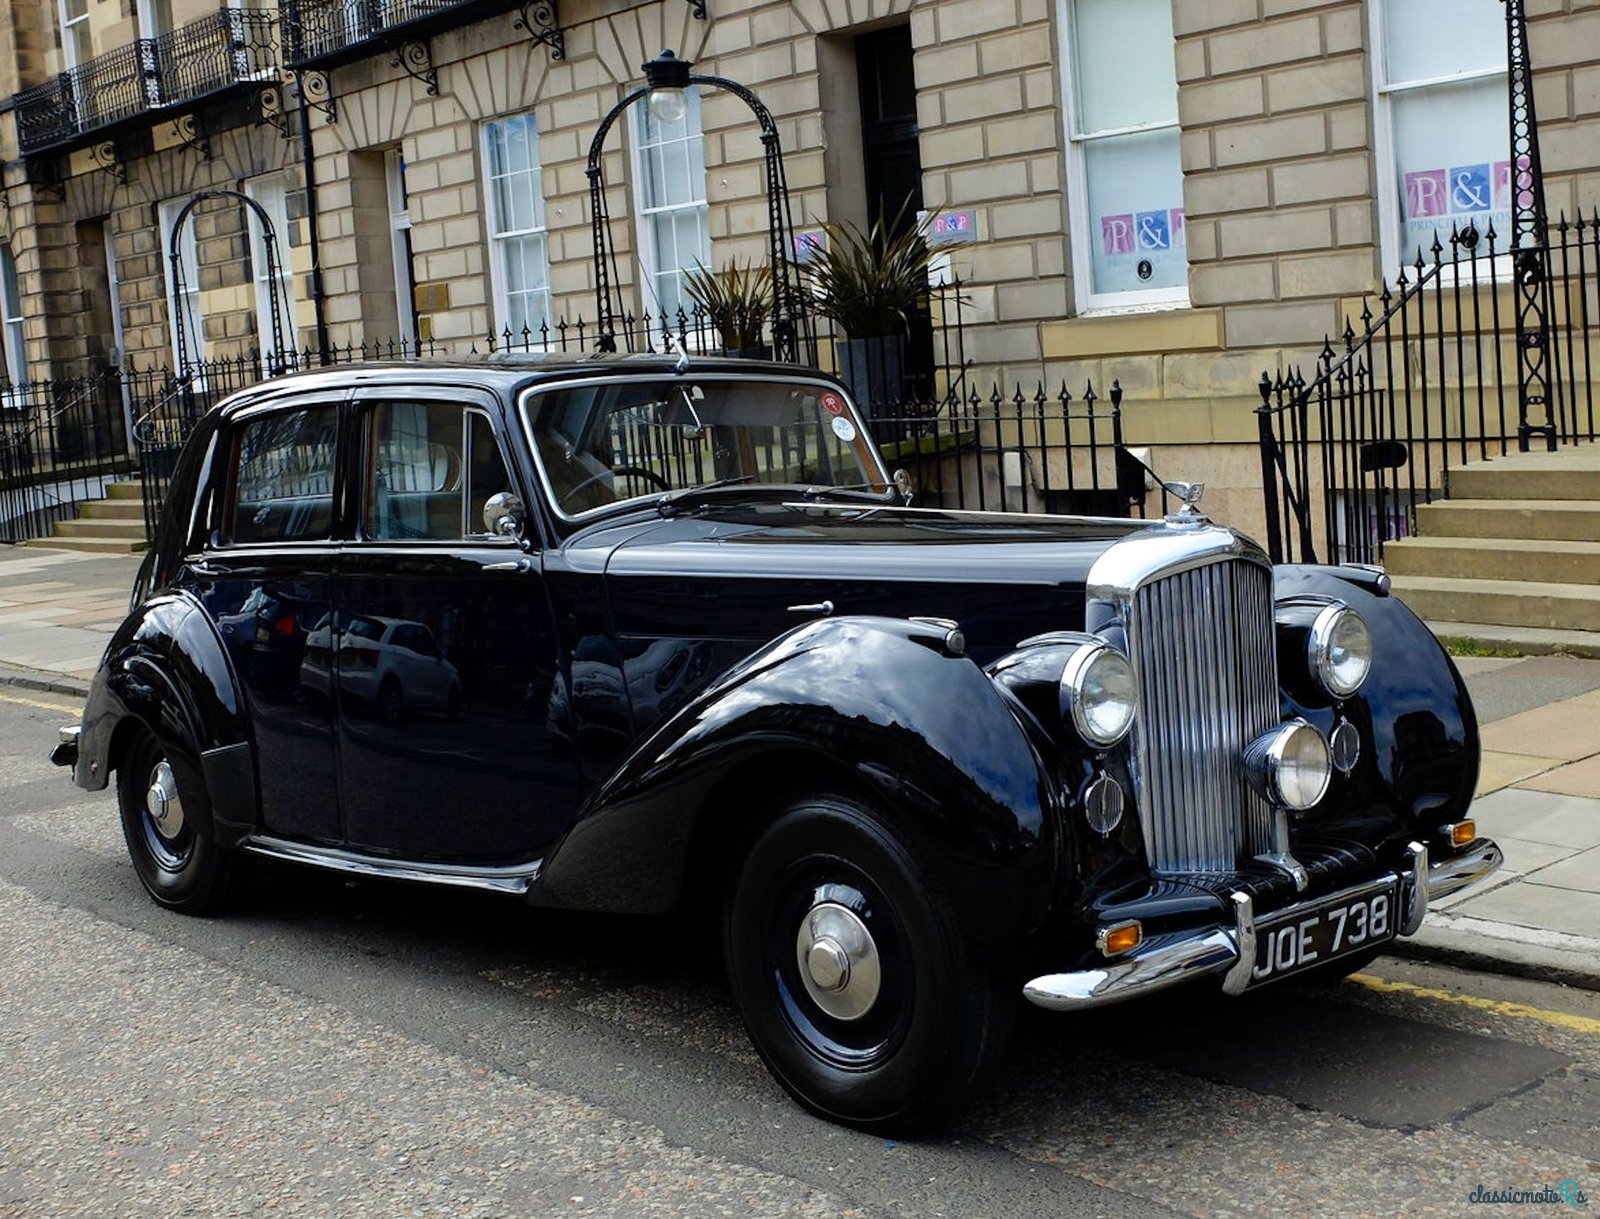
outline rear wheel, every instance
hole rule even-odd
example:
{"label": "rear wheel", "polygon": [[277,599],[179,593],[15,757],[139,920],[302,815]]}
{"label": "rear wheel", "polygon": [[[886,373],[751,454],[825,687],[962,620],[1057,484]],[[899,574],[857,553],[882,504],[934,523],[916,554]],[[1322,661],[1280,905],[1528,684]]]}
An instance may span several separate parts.
{"label": "rear wheel", "polygon": [[965,1106],[988,1081],[1004,1052],[1015,1004],[968,948],[953,910],[902,839],[862,806],[846,797],[816,796],[793,801],[756,839],[732,885],[725,912],[725,947],[730,977],[748,1031],[772,1074],[801,1104],[824,1117],[878,1132],[902,1132],[937,1124]]}
{"label": "rear wheel", "polygon": [[118,769],[117,788],[122,829],[136,871],[147,892],[160,905],[183,913],[201,914],[215,911],[227,901],[235,888],[242,865],[238,857],[217,847],[205,828],[206,794],[192,758],[170,756],[153,734],[141,728],[138,738],[130,744]]}

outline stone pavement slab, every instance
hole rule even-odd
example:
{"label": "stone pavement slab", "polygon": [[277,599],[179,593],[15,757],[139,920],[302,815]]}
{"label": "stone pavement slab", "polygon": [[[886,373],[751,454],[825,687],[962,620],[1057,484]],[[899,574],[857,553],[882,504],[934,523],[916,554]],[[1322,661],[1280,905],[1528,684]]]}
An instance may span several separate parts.
{"label": "stone pavement slab", "polygon": [[1519,782],[1518,786],[1534,790],[1600,799],[1600,756],[1594,756],[1535,775]]}

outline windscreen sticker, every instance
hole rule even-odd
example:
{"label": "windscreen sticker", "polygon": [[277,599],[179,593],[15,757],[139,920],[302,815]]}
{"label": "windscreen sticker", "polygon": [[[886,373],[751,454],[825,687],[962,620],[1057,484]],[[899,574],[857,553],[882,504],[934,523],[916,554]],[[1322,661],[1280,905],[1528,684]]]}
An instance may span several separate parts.
{"label": "windscreen sticker", "polygon": [[851,421],[843,416],[836,416],[832,421],[832,429],[835,435],[843,442],[850,443],[855,440],[857,433]]}
{"label": "windscreen sticker", "polygon": [[841,416],[844,412],[844,404],[842,400],[836,393],[826,392],[821,396],[820,401],[824,409],[834,416]]}

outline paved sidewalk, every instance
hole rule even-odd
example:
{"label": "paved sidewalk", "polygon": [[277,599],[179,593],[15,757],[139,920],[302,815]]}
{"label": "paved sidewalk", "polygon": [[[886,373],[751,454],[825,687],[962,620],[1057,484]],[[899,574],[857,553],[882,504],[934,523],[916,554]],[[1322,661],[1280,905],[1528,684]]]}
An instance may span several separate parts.
{"label": "paved sidewalk", "polygon": [[[1541,655],[1522,659],[1461,657],[1457,661],[1474,695],[1486,748],[1474,814],[1482,832],[1498,840],[1508,863],[1488,889],[1438,903],[1418,937],[1396,942],[1395,952],[1600,989],[1600,661]],[[105,556],[0,545],[0,680],[81,695],[110,633],[123,617],[140,557]]]}

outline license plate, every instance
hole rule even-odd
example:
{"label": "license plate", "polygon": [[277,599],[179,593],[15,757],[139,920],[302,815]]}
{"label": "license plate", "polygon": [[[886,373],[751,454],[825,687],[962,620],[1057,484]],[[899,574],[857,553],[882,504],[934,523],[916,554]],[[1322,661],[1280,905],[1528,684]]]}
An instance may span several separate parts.
{"label": "license plate", "polygon": [[1261,985],[1395,938],[1398,913],[1398,882],[1392,879],[1354,892],[1346,892],[1297,909],[1261,919],[1256,926],[1257,937],[1256,958],[1250,985]]}

